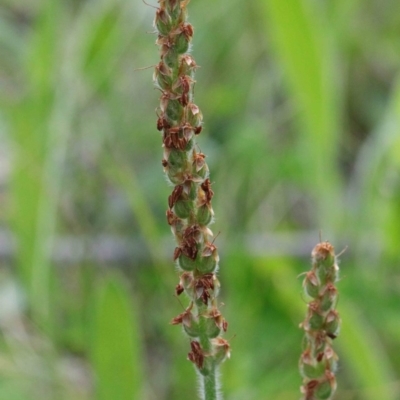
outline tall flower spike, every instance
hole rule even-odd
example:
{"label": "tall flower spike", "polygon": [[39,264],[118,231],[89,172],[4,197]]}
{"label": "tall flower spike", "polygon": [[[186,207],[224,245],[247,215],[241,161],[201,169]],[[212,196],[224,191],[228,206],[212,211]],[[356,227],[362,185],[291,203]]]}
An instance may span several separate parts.
{"label": "tall flower spike", "polygon": [[176,287],[176,294],[186,293],[190,300],[190,305],[184,312],[173,319],[172,324],[181,324],[183,329],[190,339],[190,351],[187,357],[194,365],[201,380],[202,396],[203,400],[214,400],[220,398],[217,369],[222,361],[229,357],[230,349],[228,342],[220,336],[227,328],[227,323],[218,309],[217,298],[220,286],[216,275],[219,259],[217,246],[213,242],[213,234],[208,226],[212,223],[214,214],[211,203],[213,195],[208,167],[205,161],[205,155],[199,151],[195,145],[195,137],[201,133],[203,124],[201,111],[194,101],[193,87],[195,82],[194,77],[197,66],[193,57],[188,54],[194,31],[192,25],[187,22],[187,8],[188,0],[158,0],[159,4],[154,22],[158,35],[156,42],[160,50],[160,60],[154,71],[155,86],[161,90],[160,105],[158,111],[157,129],[162,132],[163,154],[162,165],[167,178],[174,187],[168,199],[167,219],[177,243],[173,257],[181,274],[179,283]]}
{"label": "tall flower spike", "polygon": [[338,336],[340,324],[339,314],[335,309],[338,297],[338,292],[334,284],[338,279],[339,268],[337,264],[333,246],[327,242],[323,242],[316,245],[312,252],[312,269],[306,273],[303,285],[305,293],[310,299],[305,320],[299,325],[305,330],[303,352],[298,363],[303,380],[301,391],[303,395],[302,400],[331,400],[336,388],[336,381],[335,374],[338,358],[332,347],[332,341]]}

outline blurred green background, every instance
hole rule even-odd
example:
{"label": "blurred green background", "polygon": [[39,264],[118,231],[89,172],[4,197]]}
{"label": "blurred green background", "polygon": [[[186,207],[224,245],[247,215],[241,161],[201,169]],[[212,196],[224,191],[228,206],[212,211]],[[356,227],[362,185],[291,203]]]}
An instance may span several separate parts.
{"label": "blurred green background", "polygon": [[[196,76],[196,101],[204,115],[204,129],[198,141],[211,170],[216,221],[213,226],[221,256],[220,270],[222,310],[229,323],[232,358],[222,365],[222,381],[226,400],[298,400],[301,381],[297,368],[303,334],[298,326],[306,311],[299,274],[310,268],[310,253],[320,236],[335,245],[337,253],[349,246],[342,256],[339,310],[343,320],[342,331],[335,343],[340,359],[337,400],[395,400],[400,398],[400,79],[400,3],[395,0],[290,0],[230,1],[192,0],[189,6],[190,21],[195,27],[193,54],[199,67]],[[156,109],[160,93],[152,87],[152,68],[159,60],[152,24],[155,9],[137,0],[0,0],[0,398],[10,400],[132,400],[195,400],[197,387],[193,366],[186,360],[190,341],[168,321],[183,310],[173,294],[179,277],[172,260],[174,243],[164,216],[170,189],[163,178],[161,138],[156,128]]]}

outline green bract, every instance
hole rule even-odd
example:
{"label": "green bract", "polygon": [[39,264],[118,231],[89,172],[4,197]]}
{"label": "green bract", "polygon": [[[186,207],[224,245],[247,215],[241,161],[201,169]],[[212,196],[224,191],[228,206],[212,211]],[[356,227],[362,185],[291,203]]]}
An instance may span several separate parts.
{"label": "green bract", "polygon": [[193,271],[196,267],[196,261],[188,257],[183,254],[181,254],[178,259],[178,264],[181,269],[185,271]]}
{"label": "green bract", "polygon": [[198,271],[202,272],[203,273],[209,273],[214,272],[217,266],[217,260],[214,254],[209,256],[204,256],[200,258],[198,263],[197,266]]}
{"label": "green bract", "polygon": [[303,362],[301,365],[301,372],[303,376],[310,379],[314,379],[319,377],[323,375],[325,370],[325,360],[321,361],[323,362],[317,362],[314,364],[310,364]]}
{"label": "green bract", "polygon": [[175,203],[174,207],[174,211],[175,213],[179,218],[186,219],[190,216],[190,214],[193,208],[193,204],[192,201],[188,200],[179,200]]}
{"label": "green bract", "polygon": [[181,54],[185,53],[188,51],[189,47],[189,41],[187,37],[186,37],[184,33],[179,33],[181,34],[177,35],[176,42],[176,51]]}

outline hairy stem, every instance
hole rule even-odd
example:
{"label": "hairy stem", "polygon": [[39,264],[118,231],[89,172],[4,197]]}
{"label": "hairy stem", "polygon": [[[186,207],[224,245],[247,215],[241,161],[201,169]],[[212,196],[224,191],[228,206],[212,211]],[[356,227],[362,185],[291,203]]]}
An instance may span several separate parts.
{"label": "hairy stem", "polygon": [[206,377],[203,377],[204,390],[203,397],[204,400],[221,400],[221,398],[219,395],[217,380],[217,375],[214,367],[214,371],[210,371],[210,375]]}

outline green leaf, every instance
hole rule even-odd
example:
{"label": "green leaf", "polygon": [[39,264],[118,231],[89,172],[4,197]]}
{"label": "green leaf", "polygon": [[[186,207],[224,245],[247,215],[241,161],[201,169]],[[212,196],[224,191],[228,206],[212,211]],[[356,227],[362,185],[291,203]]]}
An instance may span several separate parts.
{"label": "green leaf", "polygon": [[139,331],[140,327],[133,311],[131,298],[128,290],[121,278],[113,277],[108,279],[100,285],[95,301],[92,336],[91,353],[92,364],[95,376],[97,400],[132,400],[141,398],[142,375],[141,370],[141,358],[140,354],[141,344]]}
{"label": "green leaf", "polygon": [[[50,260],[57,216],[56,215],[57,202],[61,183],[62,167],[69,130],[64,121],[68,120],[70,107],[66,105],[66,92],[57,92],[53,86],[53,79],[59,64],[57,36],[61,25],[63,9],[59,0],[43,2],[40,17],[36,20],[35,31],[29,44],[26,56],[22,75],[27,84],[26,92],[11,110],[11,131],[15,146],[13,172],[11,184],[13,209],[11,215],[11,224],[15,233],[18,250],[16,257],[17,268],[26,290],[33,319],[38,326],[48,333],[54,330],[53,321],[53,311],[54,301],[51,289],[54,284],[54,272]],[[62,90],[63,86],[60,81],[57,86]]]}
{"label": "green leaf", "polygon": [[395,391],[391,383],[394,379],[394,373],[390,364],[387,354],[382,348],[382,344],[376,332],[360,316],[360,309],[355,305],[350,303],[349,300],[342,299],[339,308],[342,320],[341,332],[338,341],[346,363],[349,367],[348,373],[353,375],[353,379],[357,382],[356,386],[360,388],[360,392],[362,392],[362,398],[366,400],[373,400],[379,398],[393,400],[397,398]]}
{"label": "green leaf", "polygon": [[124,29],[127,11],[124,7],[123,1],[107,1],[88,4],[82,13],[81,25],[80,23],[82,42],[81,54],[82,60],[82,71],[86,76],[88,82],[92,83],[94,89],[98,90],[104,94],[113,86],[114,75],[118,70],[116,67],[122,54],[126,50],[131,38]]}
{"label": "green leaf", "polygon": [[364,142],[358,154],[355,165],[355,171],[350,186],[349,196],[352,200],[349,216],[351,220],[351,227],[360,247],[356,253],[361,259],[364,254],[362,246],[366,238],[359,232],[373,232],[380,241],[380,245],[385,250],[381,253],[398,260],[398,243],[400,236],[400,231],[398,222],[399,210],[400,183],[398,178],[400,169],[400,139],[398,129],[400,122],[400,74],[394,82],[391,97],[388,103],[387,110],[382,121]]}
{"label": "green leaf", "polygon": [[338,124],[339,116],[337,98],[338,77],[336,73],[337,67],[334,63],[334,51],[331,28],[321,9],[309,2],[302,0],[270,0],[262,3],[268,18],[266,25],[272,37],[275,50],[283,68],[289,91],[300,111],[300,118],[302,133],[298,138],[295,148],[299,152],[307,183],[315,196],[321,199],[320,215],[334,224],[338,217],[334,212],[338,204],[338,192],[337,187],[339,179],[336,163],[338,152]]}

